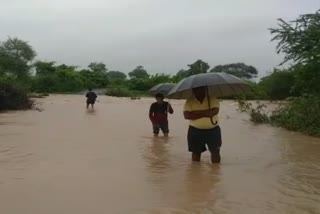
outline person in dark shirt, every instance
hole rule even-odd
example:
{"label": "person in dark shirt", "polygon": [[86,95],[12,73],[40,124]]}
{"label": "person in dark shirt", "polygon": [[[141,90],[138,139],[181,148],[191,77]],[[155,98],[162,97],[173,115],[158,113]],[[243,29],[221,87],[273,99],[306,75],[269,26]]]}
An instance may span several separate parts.
{"label": "person in dark shirt", "polygon": [[164,101],[164,97],[163,95],[159,93],[160,94],[156,94],[155,99],[156,97],[157,102],[151,104],[149,112],[149,117],[152,123],[154,136],[157,137],[159,134],[160,129],[162,130],[163,134],[167,137],[169,132],[168,119],[168,113],[173,114],[173,112],[174,112],[172,107],[169,103]]}
{"label": "person in dark shirt", "polygon": [[93,92],[91,88],[89,88],[89,92],[86,94],[87,102],[86,100],[87,106],[87,110],[89,107],[90,104],[92,109],[94,108],[94,106],[97,96],[95,92]]}

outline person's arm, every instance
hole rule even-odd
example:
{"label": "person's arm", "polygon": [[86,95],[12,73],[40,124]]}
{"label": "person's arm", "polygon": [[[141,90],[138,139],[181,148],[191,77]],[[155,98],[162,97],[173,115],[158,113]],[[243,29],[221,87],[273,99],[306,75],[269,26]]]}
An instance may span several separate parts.
{"label": "person's arm", "polygon": [[170,103],[168,103],[168,111],[171,115],[172,113],[173,115],[174,111]]}
{"label": "person's arm", "polygon": [[218,114],[219,112],[219,108],[213,108],[209,110],[190,111],[184,111],[184,118],[188,120],[195,120],[203,118],[210,118]]}
{"label": "person's arm", "polygon": [[149,118],[152,123],[154,119],[153,103],[150,107],[149,112]]}
{"label": "person's arm", "polygon": [[211,104],[212,108],[207,110],[192,110],[190,103],[188,101],[185,103],[184,110],[184,118],[188,120],[196,120],[202,118],[211,118],[218,114],[219,113],[220,105],[218,100],[217,99],[213,99],[212,101],[211,99]]}

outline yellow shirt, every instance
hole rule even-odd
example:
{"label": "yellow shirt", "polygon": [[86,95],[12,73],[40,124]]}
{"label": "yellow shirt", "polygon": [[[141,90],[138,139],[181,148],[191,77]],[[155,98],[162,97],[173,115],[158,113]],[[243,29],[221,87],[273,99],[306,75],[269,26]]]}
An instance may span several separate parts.
{"label": "yellow shirt", "polygon": [[[217,123],[215,125],[211,122],[210,118],[207,117],[198,119],[196,120],[189,120],[189,125],[199,129],[211,129],[219,125],[218,117],[216,114],[212,119],[213,123]],[[195,97],[192,98],[187,100],[184,106],[184,111],[188,111],[191,112],[191,111],[208,110],[209,108],[209,103],[207,97],[205,97],[205,98],[201,104]],[[216,98],[215,97],[211,97],[210,100],[210,108],[218,108],[220,107],[219,100]]]}

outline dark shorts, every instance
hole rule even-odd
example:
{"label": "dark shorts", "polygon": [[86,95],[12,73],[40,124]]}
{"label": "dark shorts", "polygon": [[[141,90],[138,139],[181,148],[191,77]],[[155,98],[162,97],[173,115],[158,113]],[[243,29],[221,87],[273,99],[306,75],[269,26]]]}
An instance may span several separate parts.
{"label": "dark shorts", "polygon": [[206,144],[210,152],[214,152],[218,150],[220,150],[221,144],[222,146],[221,130],[219,126],[216,127],[212,129],[198,129],[194,127],[190,126],[189,125],[188,136],[188,148],[190,152],[197,153],[199,154],[206,151],[207,150],[206,146]]}
{"label": "dark shorts", "polygon": [[163,122],[165,123],[153,124],[153,133],[155,134],[159,134],[160,130],[161,129],[163,133],[169,133],[169,129],[168,122]]}
{"label": "dark shorts", "polygon": [[87,104],[95,104],[95,100],[87,100]]}

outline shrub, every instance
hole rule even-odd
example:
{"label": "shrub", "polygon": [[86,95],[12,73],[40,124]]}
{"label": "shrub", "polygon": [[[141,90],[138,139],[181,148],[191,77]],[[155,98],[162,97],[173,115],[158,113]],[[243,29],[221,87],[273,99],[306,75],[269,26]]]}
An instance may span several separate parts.
{"label": "shrub", "polygon": [[284,127],[290,130],[303,132],[310,135],[320,136],[320,96],[309,95],[297,98],[291,98],[286,105],[281,106],[280,108],[273,112],[270,118],[272,123],[275,125]]}
{"label": "shrub", "polygon": [[12,80],[5,78],[0,78],[0,111],[9,110],[16,110],[29,109],[33,107],[33,102],[27,95],[23,87],[16,83]]}

